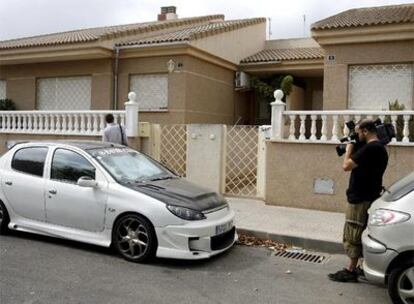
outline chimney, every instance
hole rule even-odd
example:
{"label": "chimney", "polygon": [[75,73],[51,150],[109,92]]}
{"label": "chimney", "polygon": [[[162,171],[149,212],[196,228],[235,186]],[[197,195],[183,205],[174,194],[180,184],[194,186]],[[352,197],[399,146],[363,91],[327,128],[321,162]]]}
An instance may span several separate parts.
{"label": "chimney", "polygon": [[176,7],[174,6],[164,6],[166,7],[161,7],[161,12],[162,13],[158,14],[158,21],[170,20],[177,19],[178,17],[178,15],[176,13]]}

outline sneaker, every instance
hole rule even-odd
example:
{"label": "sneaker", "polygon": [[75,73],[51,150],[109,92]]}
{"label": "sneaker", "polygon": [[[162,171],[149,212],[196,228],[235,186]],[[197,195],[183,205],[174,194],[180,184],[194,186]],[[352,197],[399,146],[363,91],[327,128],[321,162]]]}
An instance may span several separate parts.
{"label": "sneaker", "polygon": [[357,273],[358,279],[365,281],[367,281],[367,280],[364,273],[363,269],[359,266],[358,266],[355,271]]}
{"label": "sneaker", "polygon": [[328,274],[328,278],[333,281],[340,282],[358,282],[358,275],[356,271],[354,271],[352,272],[346,269],[344,269],[334,273]]}

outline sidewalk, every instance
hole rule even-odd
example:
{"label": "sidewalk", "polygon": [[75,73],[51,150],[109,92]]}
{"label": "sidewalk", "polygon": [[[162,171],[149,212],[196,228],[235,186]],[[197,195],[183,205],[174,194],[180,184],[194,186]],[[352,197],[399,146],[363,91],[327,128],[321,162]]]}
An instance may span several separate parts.
{"label": "sidewalk", "polygon": [[249,234],[259,238],[269,239],[296,246],[325,252],[336,253],[343,253],[342,241],[342,231],[345,219],[344,214],[339,213],[311,210],[273,206],[267,205],[262,201],[258,200],[227,197],[229,203],[231,208],[236,214],[235,223],[239,233]]}

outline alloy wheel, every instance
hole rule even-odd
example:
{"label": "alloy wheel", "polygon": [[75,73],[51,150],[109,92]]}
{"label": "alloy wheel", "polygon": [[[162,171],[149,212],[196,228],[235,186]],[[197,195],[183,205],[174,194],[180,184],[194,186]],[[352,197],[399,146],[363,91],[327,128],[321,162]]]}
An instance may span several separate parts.
{"label": "alloy wheel", "polygon": [[117,246],[122,255],[130,259],[135,260],[140,259],[147,252],[149,243],[148,231],[142,222],[136,217],[131,216],[123,219],[120,223],[116,232],[116,238]]}
{"label": "alloy wheel", "polygon": [[400,276],[397,284],[398,292],[403,303],[406,304],[414,304],[414,266],[407,268]]}

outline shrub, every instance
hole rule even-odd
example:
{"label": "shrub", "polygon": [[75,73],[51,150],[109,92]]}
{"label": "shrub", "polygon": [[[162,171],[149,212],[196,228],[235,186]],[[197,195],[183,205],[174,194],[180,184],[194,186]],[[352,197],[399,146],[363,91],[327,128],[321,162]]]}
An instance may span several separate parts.
{"label": "shrub", "polygon": [[3,111],[12,110],[16,110],[16,107],[14,102],[10,99],[0,99],[0,110]]}

